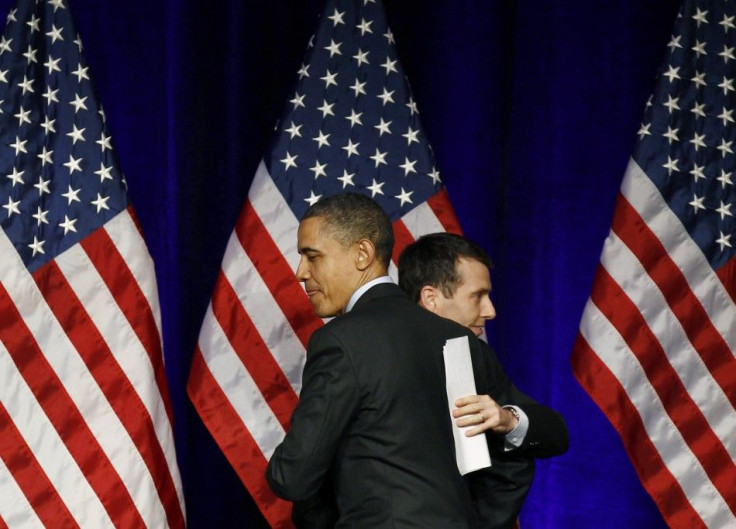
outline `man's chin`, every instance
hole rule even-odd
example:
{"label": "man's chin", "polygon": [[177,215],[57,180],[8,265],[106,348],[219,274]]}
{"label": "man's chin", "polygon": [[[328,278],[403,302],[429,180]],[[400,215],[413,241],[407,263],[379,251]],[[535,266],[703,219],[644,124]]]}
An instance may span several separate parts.
{"label": "man's chin", "polygon": [[470,328],[474,334],[478,337],[480,337],[483,333],[483,329],[482,327],[474,326],[470,326]]}
{"label": "man's chin", "polygon": [[324,304],[318,304],[312,303],[314,311],[318,317],[323,318],[330,318],[338,315],[338,312],[329,307],[324,306]]}

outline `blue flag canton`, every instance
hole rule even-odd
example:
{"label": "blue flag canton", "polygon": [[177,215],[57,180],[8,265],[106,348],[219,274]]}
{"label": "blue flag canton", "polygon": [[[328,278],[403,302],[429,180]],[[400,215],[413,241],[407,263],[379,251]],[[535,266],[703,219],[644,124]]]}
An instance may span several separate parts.
{"label": "blue flag canton", "polygon": [[82,56],[82,44],[75,30],[68,8],[62,0],[32,1],[22,2],[8,14],[5,32],[0,39],[0,207],[0,216],[2,227],[28,268],[33,271],[76,243],[128,206],[126,187],[104,121],[104,114],[97,101],[87,67]]}
{"label": "blue flag canton", "polygon": [[714,269],[718,269],[734,256],[736,243],[736,208],[735,169],[736,131],[734,112],[736,108],[736,4],[720,1],[685,2],[678,19],[656,90],[648,104],[633,157],[659,189],[669,206],[682,222]]}
{"label": "blue flag canton", "polygon": [[429,144],[423,131],[415,103],[395,50],[393,36],[388,27],[382,5],[374,0],[335,0],[328,2],[299,73],[298,85],[281,118],[265,163],[274,182],[286,199],[297,218],[301,218],[307,207],[322,197],[348,191],[365,193],[375,199],[394,221],[439,191],[442,186]]}

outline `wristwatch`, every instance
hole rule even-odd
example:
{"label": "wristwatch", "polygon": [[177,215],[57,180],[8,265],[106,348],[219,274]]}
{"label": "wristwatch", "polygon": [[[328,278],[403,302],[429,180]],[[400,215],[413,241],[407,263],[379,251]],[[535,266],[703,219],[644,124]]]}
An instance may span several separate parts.
{"label": "wristwatch", "polygon": [[515,407],[509,406],[504,407],[504,408],[510,411],[514,416],[517,420],[519,423],[520,421],[520,415],[518,411]]}

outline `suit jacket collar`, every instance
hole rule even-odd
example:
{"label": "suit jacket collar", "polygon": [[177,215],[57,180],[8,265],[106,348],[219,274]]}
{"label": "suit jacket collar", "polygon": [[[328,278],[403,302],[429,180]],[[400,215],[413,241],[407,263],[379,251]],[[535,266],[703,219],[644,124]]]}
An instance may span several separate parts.
{"label": "suit jacket collar", "polygon": [[359,308],[372,300],[384,297],[399,297],[408,298],[407,294],[399,287],[393,283],[380,283],[367,290],[356,302],[352,310],[355,310]]}

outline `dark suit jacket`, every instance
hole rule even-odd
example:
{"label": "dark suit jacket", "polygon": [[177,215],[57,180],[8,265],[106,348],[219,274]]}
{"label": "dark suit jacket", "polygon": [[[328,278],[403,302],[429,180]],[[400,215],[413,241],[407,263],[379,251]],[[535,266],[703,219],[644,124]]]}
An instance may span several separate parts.
{"label": "dark suit jacket", "polygon": [[515,405],[522,409],[530,419],[529,429],[521,447],[510,451],[505,450],[502,436],[486,434],[492,457],[492,466],[466,475],[465,479],[470,490],[480,521],[480,526],[486,529],[508,529],[513,527],[532,482],[536,457],[548,457],[564,453],[568,447],[568,435],[564,421],[560,415],[550,408],[539,404],[516,388],[508,377],[493,351],[485,342],[480,342],[484,354],[482,363],[473,367],[479,394],[483,393],[481,388],[485,387],[489,395],[502,406]]}
{"label": "dark suit jacket", "polygon": [[442,351],[446,339],[469,335],[471,352],[475,362],[483,362],[479,343],[466,328],[434,315],[415,304],[394,284],[379,284],[368,290],[349,313],[336,318],[314,333],[309,343],[300,400],[292,416],[291,427],[283,442],[276,449],[267,468],[267,480],[277,495],[288,500],[304,500],[314,496],[328,480],[328,487],[334,492],[339,515],[336,527],[371,528],[438,528],[447,529],[475,527],[475,516],[468,489],[457,469],[446,393]]}

